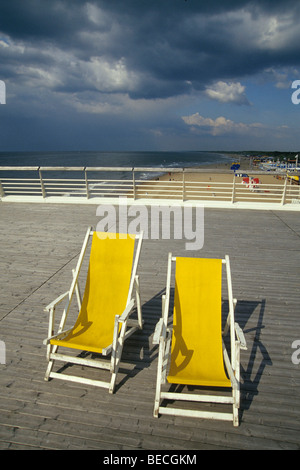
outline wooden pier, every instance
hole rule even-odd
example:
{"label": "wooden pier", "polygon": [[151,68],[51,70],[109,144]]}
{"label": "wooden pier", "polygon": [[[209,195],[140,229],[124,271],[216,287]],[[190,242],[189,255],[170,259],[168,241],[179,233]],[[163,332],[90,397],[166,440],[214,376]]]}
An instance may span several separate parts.
{"label": "wooden pier", "polygon": [[[300,362],[300,293],[300,219],[297,213],[288,211],[224,209],[206,208],[204,214],[204,247],[197,251],[185,251],[185,240],[176,240],[172,235],[170,240],[144,240],[139,269],[144,322],[144,330],[132,336],[125,345],[123,352],[123,365],[118,376],[116,391],[112,396],[104,389],[56,380],[44,381],[46,362],[46,348],[42,341],[47,337],[48,315],[43,309],[54,298],[68,289],[86,229],[90,225],[96,228],[99,218],[93,205],[60,204],[0,203],[0,233],[1,247],[0,270],[0,339],[5,345],[5,364],[0,364],[0,449],[36,449],[136,451],[140,450],[179,451],[237,449],[253,450],[258,449],[280,450],[300,448]],[[239,428],[234,428],[231,423],[199,419],[162,416],[156,419],[153,414],[158,348],[151,343],[156,323],[161,315],[161,295],[165,287],[168,251],[175,255],[222,258],[226,253],[230,256],[234,297],[238,299],[235,316],[246,337],[248,350],[241,352],[242,391]],[[292,345],[297,339],[299,344],[295,350]]]}

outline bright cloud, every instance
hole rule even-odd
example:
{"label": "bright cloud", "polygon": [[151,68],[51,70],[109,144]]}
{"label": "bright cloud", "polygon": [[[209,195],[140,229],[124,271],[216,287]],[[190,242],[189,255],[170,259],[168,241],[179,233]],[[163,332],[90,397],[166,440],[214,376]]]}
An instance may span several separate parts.
{"label": "bright cloud", "polygon": [[264,127],[261,123],[257,123],[245,124],[241,122],[238,123],[226,118],[222,116],[219,117],[214,120],[210,118],[206,118],[197,113],[187,116],[183,116],[182,119],[188,125],[193,127],[191,128],[197,132],[197,128],[203,129],[201,130],[214,136],[230,133],[245,134],[252,133],[256,130]]}
{"label": "bright cloud", "polygon": [[[86,76],[91,85],[100,91],[109,92],[118,92],[120,91],[127,92],[134,89],[138,80],[137,75],[133,72],[127,69],[124,58],[121,59],[114,62],[110,62],[100,57],[92,57],[90,61],[82,64],[82,71]],[[84,72],[84,68],[86,69],[86,73]]]}
{"label": "bright cloud", "polygon": [[249,102],[245,94],[245,86],[241,85],[239,82],[235,83],[232,82],[228,83],[221,81],[219,81],[212,86],[206,88],[205,93],[209,98],[216,100],[223,103],[233,103],[237,104],[242,105],[242,104],[249,105]]}

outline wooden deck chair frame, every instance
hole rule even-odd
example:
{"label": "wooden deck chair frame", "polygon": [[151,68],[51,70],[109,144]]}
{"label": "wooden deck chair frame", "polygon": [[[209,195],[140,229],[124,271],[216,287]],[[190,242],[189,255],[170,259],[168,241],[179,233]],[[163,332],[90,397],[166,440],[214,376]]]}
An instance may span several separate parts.
{"label": "wooden deck chair frame", "polygon": [[[67,335],[73,328],[65,330],[64,329],[71,304],[75,292],[79,311],[81,308],[81,296],[78,281],[80,270],[82,265],[89,241],[92,237],[94,233],[92,227],[88,227],[75,270],[72,270],[73,275],[73,279],[69,290],[55,299],[44,310],[49,312],[49,317],[48,338],[44,340],[44,344],[47,345],[47,357],[48,365],[46,370],[45,379],[47,382],[51,377],[84,384],[107,388],[110,394],[114,392],[117,375],[120,364],[124,341],[136,331],[142,328],[143,324],[141,304],[139,284],[139,278],[137,274],[137,270],[143,237],[143,232],[134,236],[137,243],[133,262],[129,289],[126,307],[121,315],[115,315],[113,341],[109,346],[102,350],[102,356],[107,356],[111,354],[111,360],[88,359],[81,357],[58,353],[57,350],[60,346],[50,344],[51,339],[60,339]],[[107,370],[111,372],[111,378],[109,382],[85,378],[52,371],[55,360]],[[57,334],[54,334],[54,328],[55,312],[58,305],[65,300],[65,304],[59,326]],[[137,319],[131,319],[130,315],[135,305],[137,310]],[[133,296],[133,290],[135,286],[136,299]]]}
{"label": "wooden deck chair frame", "polygon": [[[166,383],[166,378],[168,365],[171,353],[171,345],[172,335],[171,330],[168,326],[172,264],[172,262],[176,262],[176,258],[169,253],[167,274],[166,293],[162,298],[162,316],[157,324],[153,338],[153,344],[159,344],[158,368],[154,410],[154,418],[162,414],[211,419],[228,420],[233,421],[233,426],[239,426],[240,388],[240,349],[247,349],[245,338],[241,329],[234,319],[234,309],[237,301],[233,298],[229,255],[226,255],[222,262],[226,267],[229,308],[229,312],[227,318],[225,326],[222,332],[223,338],[230,330],[230,339],[231,359],[230,359],[222,338],[224,365],[231,383],[232,396],[224,396],[214,395],[167,392],[161,391],[162,385]],[[223,403],[232,404],[232,413],[216,412],[184,409],[167,406],[162,406],[163,402],[167,403],[167,400],[177,400],[212,403]]]}

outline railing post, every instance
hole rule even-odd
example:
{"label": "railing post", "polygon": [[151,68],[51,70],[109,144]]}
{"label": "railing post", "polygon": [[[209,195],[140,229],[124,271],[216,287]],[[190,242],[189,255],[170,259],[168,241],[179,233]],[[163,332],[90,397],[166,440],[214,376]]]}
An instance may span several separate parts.
{"label": "railing post", "polygon": [[182,201],[185,201],[185,177],[184,168],[182,168]]}
{"label": "railing post", "polygon": [[282,205],[286,204],[285,203],[286,192],[287,186],[287,177],[285,174],[285,180],[284,184],[282,197],[281,204]]}
{"label": "railing post", "polygon": [[132,168],[132,175],[133,191],[133,199],[136,200],[136,190],[135,179],[135,175],[134,168]]}
{"label": "railing post", "polygon": [[84,170],[85,174],[85,178],[86,192],[86,196],[88,200],[90,196],[89,192],[88,183],[88,178],[86,169]]}
{"label": "railing post", "polygon": [[0,197],[3,197],[1,198],[5,197],[5,192],[3,188],[1,180],[0,181]]}
{"label": "railing post", "polygon": [[235,180],[236,176],[234,172],[233,178],[232,193],[231,199],[231,203],[233,204],[235,200]]}
{"label": "railing post", "polygon": [[46,198],[46,192],[44,182],[42,176],[42,172],[39,168],[39,175],[41,187],[42,193],[42,197],[45,198]]}

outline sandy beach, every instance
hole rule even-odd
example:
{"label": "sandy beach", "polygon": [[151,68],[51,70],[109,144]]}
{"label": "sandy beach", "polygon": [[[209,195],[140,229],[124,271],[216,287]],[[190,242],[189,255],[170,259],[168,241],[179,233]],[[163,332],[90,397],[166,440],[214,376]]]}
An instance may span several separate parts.
{"label": "sandy beach", "polygon": [[[193,196],[205,198],[209,198],[227,199],[231,190],[234,178],[238,189],[244,198],[251,192],[255,192],[257,197],[263,193],[264,198],[273,196],[282,192],[282,187],[284,183],[284,177],[277,174],[266,173],[254,168],[250,168],[250,159],[239,155],[231,155],[232,159],[231,162],[206,165],[202,165],[198,167],[185,168],[183,173],[180,168],[169,172],[139,184],[138,193],[139,197],[147,196],[158,197],[170,197],[171,191],[176,198],[176,194],[181,199],[183,180],[184,182],[186,195],[189,199]],[[230,169],[235,162],[240,164],[240,168],[236,172],[236,176],[234,176],[234,171]]]}

